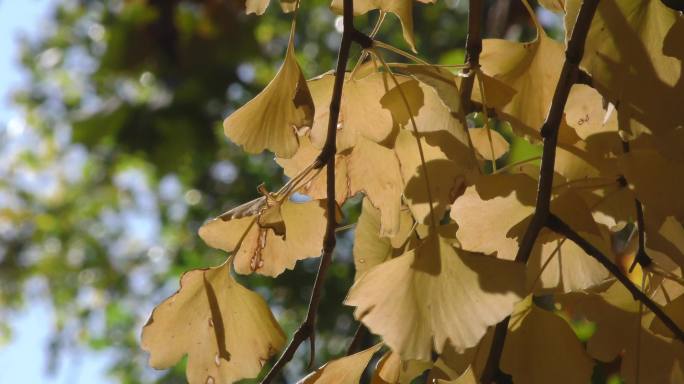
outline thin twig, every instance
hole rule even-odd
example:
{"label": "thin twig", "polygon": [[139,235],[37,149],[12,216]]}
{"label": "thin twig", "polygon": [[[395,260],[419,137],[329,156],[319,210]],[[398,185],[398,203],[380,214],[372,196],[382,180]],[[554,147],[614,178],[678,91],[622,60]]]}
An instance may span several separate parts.
{"label": "thin twig", "polygon": [[551,214],[547,223],[547,227],[555,232],[564,236],[576,244],[605,267],[608,271],[619,280],[631,294],[634,298],[642,303],[658,317],[663,323],[674,335],[678,339],[684,342],[684,333],[676,323],[654,302],[625,275],[623,273],[618,266],[611,262],[603,253],[582,237],[558,217]]}
{"label": "thin twig", "polygon": [[468,29],[468,33],[466,43],[466,64],[468,64],[468,69],[464,70],[464,74],[469,72],[470,76],[465,77],[461,84],[461,101],[465,111],[472,112],[471,96],[474,83],[474,71],[480,68],[479,59],[482,48],[481,23],[483,15],[483,0],[470,0],[469,8]]}
{"label": "thin twig", "polygon": [[[633,271],[637,264],[637,263],[644,269],[652,265],[653,261],[647,254],[645,244],[645,222],[642,203],[638,198],[635,198],[635,210],[637,219],[638,239],[638,249],[634,259],[629,269],[630,274]],[[622,147],[624,154],[629,153],[630,149],[630,145],[628,141],[622,141]]]}
{"label": "thin twig", "polygon": [[337,224],[335,218],[337,209],[335,195],[335,170],[336,134],[341,102],[342,91],[348,59],[352,42],[356,42],[366,49],[372,47],[372,39],[355,29],[353,23],[353,0],[344,0],[343,21],[344,26],[335,75],[335,80],[331,100],[326,140],[322,150],[315,162],[314,168],[319,169],[326,165],[327,187],[326,216],[327,215],[326,227],[321,258],[311,295],[305,320],[295,332],[291,341],[274,365],[262,381],[262,384],[270,383],[293,357],[300,345],[306,340],[310,340],[310,366],[315,360],[315,340],[316,314],[321,300],[322,290],[328,268],[331,263],[336,241],[335,233]]}
{"label": "thin twig", "polygon": [[[570,39],[565,54],[565,59],[552,101],[548,115],[541,129],[541,135],[543,139],[543,149],[537,195],[534,215],[524,235],[515,260],[522,263],[527,263],[539,233],[546,224],[550,215],[550,205],[553,183],[553,177],[559,128],[563,113],[572,85],[576,83],[578,76],[580,62],[583,56],[585,43],[587,34],[598,5],[598,0],[585,0],[582,4]],[[481,377],[481,383],[489,383],[494,380],[499,370],[499,363],[505,340],[508,323],[507,318],[497,325],[488,360]]]}

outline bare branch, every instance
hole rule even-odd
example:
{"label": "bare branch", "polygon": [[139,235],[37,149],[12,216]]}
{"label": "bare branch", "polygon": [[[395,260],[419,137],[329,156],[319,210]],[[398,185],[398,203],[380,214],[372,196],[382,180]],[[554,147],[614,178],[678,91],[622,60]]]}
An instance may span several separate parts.
{"label": "bare branch", "polygon": [[262,381],[262,384],[270,383],[293,357],[300,345],[308,339],[311,345],[309,366],[313,365],[315,358],[315,341],[316,315],[320,302],[327,271],[332,261],[332,257],[336,242],[336,219],[337,205],[335,197],[335,169],[336,135],[340,109],[342,92],[349,55],[352,42],[356,42],[365,49],[372,47],[372,39],[354,28],[353,21],[353,0],[344,0],[343,19],[344,28],[338,58],[331,101],[326,140],[324,146],[316,160],[314,167],[319,169],[326,165],[326,193],[327,197],[326,206],[327,220],[322,252],[319,266],[312,291],[305,320],[295,332],[292,339],[280,357]]}
{"label": "bare branch", "polygon": [[[598,5],[598,0],[585,0],[582,4],[570,39],[565,54],[565,59],[552,101],[548,116],[541,129],[541,135],[543,139],[543,150],[535,210],[533,217],[524,235],[516,257],[516,262],[527,263],[539,233],[546,223],[550,215],[550,205],[559,127],[572,85],[576,83],[579,76],[579,64],[582,58],[587,34]],[[508,322],[506,318],[497,325],[486,367],[481,377],[481,382],[488,383],[494,380],[498,371],[499,363],[505,340]]]}

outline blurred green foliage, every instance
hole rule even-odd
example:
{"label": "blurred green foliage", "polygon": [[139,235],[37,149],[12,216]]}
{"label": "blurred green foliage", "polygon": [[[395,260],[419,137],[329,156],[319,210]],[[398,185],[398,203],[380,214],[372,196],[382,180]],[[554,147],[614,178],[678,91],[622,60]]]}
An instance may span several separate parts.
{"label": "blurred green foliage", "polygon": [[[264,87],[276,72],[285,50],[292,16],[283,14],[274,3],[262,17],[244,15],[244,3],[239,0],[72,0],[60,2],[38,39],[22,41],[22,62],[29,79],[13,98],[22,111],[26,128],[20,139],[10,137],[6,129],[1,139],[0,202],[0,323],[7,334],[6,316],[40,298],[48,297],[56,313],[50,352],[53,357],[68,353],[75,344],[114,351],[111,373],[121,383],[185,382],[183,366],[159,374],[146,367],[146,355],[139,350],[139,332],[153,306],[177,290],[179,276],[186,270],[218,265],[226,256],[207,248],[195,233],[204,220],[257,196],[256,186],[264,181],[271,191],[283,183],[283,175],[269,154],[247,156],[224,138],[220,121]],[[356,327],[348,308],[340,305],[353,278],[350,248],[353,230],[342,232],[320,310],[317,363],[343,352]],[[417,45],[420,55],[435,63],[456,64],[463,62],[468,1],[448,0],[432,5],[415,4]],[[296,42],[298,58],[307,78],[333,69],[341,36],[335,29],[336,18],[324,0],[306,0],[298,14]],[[285,330],[290,334],[303,318],[318,260],[308,260],[275,280],[258,276],[238,278],[266,297]],[[384,41],[407,50],[397,19],[391,15],[378,36]],[[294,381],[304,369],[308,351],[303,347],[296,361],[288,367],[284,380]],[[368,31],[378,14],[358,17],[358,26]],[[355,221],[359,198],[346,206],[348,223]]]}

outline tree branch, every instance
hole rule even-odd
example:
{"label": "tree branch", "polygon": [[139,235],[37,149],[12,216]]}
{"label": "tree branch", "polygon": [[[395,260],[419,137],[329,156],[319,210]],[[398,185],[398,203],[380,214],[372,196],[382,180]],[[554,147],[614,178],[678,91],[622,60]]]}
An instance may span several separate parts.
{"label": "tree branch", "polygon": [[[543,150],[535,210],[532,220],[524,235],[515,260],[522,263],[527,263],[539,233],[546,223],[550,215],[550,205],[559,127],[572,85],[576,83],[579,76],[579,64],[583,55],[585,42],[590,26],[598,5],[598,0],[585,0],[582,4],[570,39],[565,54],[565,59],[546,120],[541,128],[541,135],[543,139]],[[495,379],[498,371],[499,361],[504,345],[508,321],[504,320],[497,325],[486,367],[481,376],[481,382],[488,383]]]}
{"label": "tree branch", "polygon": [[343,32],[338,57],[330,106],[326,140],[324,146],[316,160],[314,167],[319,169],[326,165],[326,216],[327,214],[326,229],[320,263],[312,290],[305,320],[295,332],[292,339],[280,357],[262,381],[262,384],[270,383],[293,357],[300,345],[306,340],[310,340],[310,359],[309,366],[313,365],[315,358],[315,339],[316,317],[328,268],[331,264],[333,252],[336,244],[336,219],[337,205],[335,197],[335,170],[336,136],[345,74],[352,41],[356,42],[365,49],[372,47],[372,39],[354,28],[353,19],[353,0],[344,0],[343,7]]}
{"label": "tree branch", "polygon": [[673,333],[677,339],[684,342],[684,333],[668,315],[642,291],[630,281],[628,277],[624,275],[617,265],[613,263],[595,247],[576,232],[567,224],[558,217],[551,214],[547,223],[548,228],[572,241],[600,263],[627,288],[635,299],[640,301],[656,315]]}

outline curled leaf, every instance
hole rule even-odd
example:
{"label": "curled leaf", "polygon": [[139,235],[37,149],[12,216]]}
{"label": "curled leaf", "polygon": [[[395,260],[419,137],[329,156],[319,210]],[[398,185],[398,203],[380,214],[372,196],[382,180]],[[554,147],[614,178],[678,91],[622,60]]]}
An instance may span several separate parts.
{"label": "curled leaf", "polygon": [[223,124],[226,136],[235,143],[240,145],[249,153],[259,153],[266,149],[270,150],[280,157],[288,158],[295,154],[298,147],[297,129],[304,126],[310,126],[313,120],[314,110],[313,101],[294,53],[294,27],[291,34],[284,62],[273,80],[253,99],[226,118]]}
{"label": "curled leaf", "polygon": [[[249,216],[237,219],[231,218],[231,211],[204,224],[199,231],[199,235],[209,246],[229,252],[235,252],[235,271],[242,274],[257,273],[269,276],[277,276],[286,269],[292,269],[297,261],[306,258],[320,255],[326,223],[324,201],[316,200],[300,203],[288,200],[261,211],[255,216]],[[271,216],[283,219],[277,225],[271,220],[265,225],[259,219]],[[278,235],[278,227],[284,234]]]}

